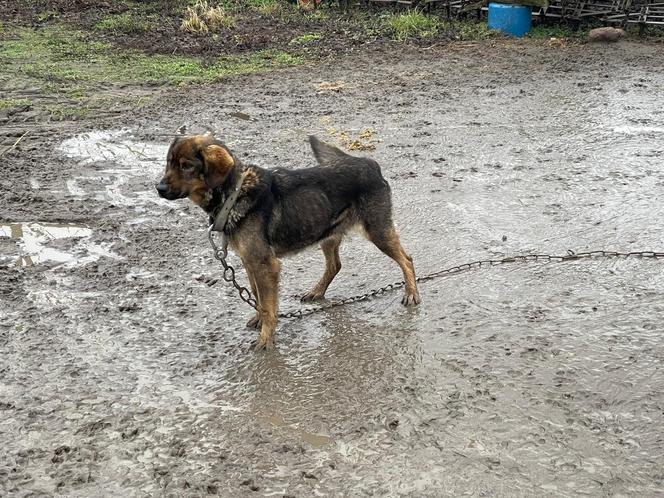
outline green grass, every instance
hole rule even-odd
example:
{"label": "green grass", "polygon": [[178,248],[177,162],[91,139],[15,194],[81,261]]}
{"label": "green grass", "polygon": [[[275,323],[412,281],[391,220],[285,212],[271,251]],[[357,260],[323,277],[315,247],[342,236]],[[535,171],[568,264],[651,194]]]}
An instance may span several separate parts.
{"label": "green grass", "polygon": [[547,26],[539,25],[533,27],[528,36],[532,38],[539,39],[562,38],[583,38],[587,36],[587,30],[580,30],[574,31],[568,27],[564,26]]}
{"label": "green grass", "polygon": [[444,29],[450,31],[455,39],[466,41],[486,40],[487,39],[504,36],[497,31],[488,29],[486,22],[456,21],[449,21],[444,24]]}
{"label": "green grass", "polygon": [[279,11],[282,7],[282,4],[277,0],[248,0],[246,2],[247,6],[257,11],[261,14],[266,16],[273,15]]}
{"label": "green grass", "polygon": [[319,40],[322,38],[322,35],[313,33],[308,33],[297,37],[290,41],[290,45],[307,45]]}
{"label": "green grass", "polygon": [[44,11],[39,13],[37,16],[37,21],[41,23],[45,22],[50,21],[59,17],[59,13],[57,11],[49,10],[48,11]]}
{"label": "green grass", "polygon": [[0,73],[37,80],[44,84],[71,90],[72,85],[78,88],[90,88],[100,83],[119,82],[134,84],[161,84],[206,83],[213,82],[229,76],[266,71],[280,67],[299,65],[303,62],[300,57],[284,52],[269,50],[260,51],[246,56],[219,57],[210,61],[192,57],[161,55],[147,55],[135,50],[120,49],[106,43],[95,41],[84,33],[61,27],[50,27],[37,30],[26,28],[15,29],[0,46]]}
{"label": "green grass", "polygon": [[94,26],[96,30],[109,31],[120,33],[138,33],[148,31],[157,28],[159,24],[157,20],[154,16],[145,16],[141,13],[127,12],[120,14],[108,16]]}
{"label": "green grass", "polygon": [[71,105],[59,104],[57,105],[52,105],[46,106],[46,109],[49,113],[52,119],[57,120],[64,120],[81,119],[89,116],[93,109],[83,105]]}
{"label": "green grass", "polygon": [[433,15],[427,15],[418,11],[412,11],[402,14],[390,14],[383,17],[378,27],[369,20],[366,24],[365,34],[370,37],[385,33],[398,41],[425,40],[437,37],[467,41],[488,39],[499,36],[500,34],[487,28],[486,22],[461,21],[455,20],[451,21],[442,19]]}
{"label": "green grass", "polygon": [[[258,12],[264,15],[271,15],[284,9],[288,9],[291,5],[281,0],[209,0],[210,5],[220,7],[226,11],[240,14],[250,9]],[[185,2],[180,3],[186,11],[186,7],[194,7],[200,0],[189,0]]]}
{"label": "green grass", "polygon": [[406,13],[389,15],[384,20],[384,25],[394,38],[400,41],[412,39],[424,39],[431,38],[437,35],[441,24],[439,18],[422,13],[418,11],[411,11]]}
{"label": "green grass", "polygon": [[0,110],[13,109],[17,108],[31,105],[33,103],[28,99],[0,99]]}
{"label": "green grass", "polygon": [[126,96],[110,95],[103,90],[112,84],[145,85],[162,84],[167,85],[211,83],[234,75],[263,72],[304,63],[302,57],[278,50],[262,50],[248,55],[219,57],[209,59],[167,55],[148,55],[136,50],[125,49],[95,40],[95,34],[77,31],[62,25],[38,29],[5,27],[0,44],[0,82],[12,80],[21,85],[39,89],[40,96],[33,101],[8,97],[0,100],[0,109],[12,109],[27,105],[54,120],[77,120],[107,112],[139,106],[146,96],[136,100],[129,91]]}

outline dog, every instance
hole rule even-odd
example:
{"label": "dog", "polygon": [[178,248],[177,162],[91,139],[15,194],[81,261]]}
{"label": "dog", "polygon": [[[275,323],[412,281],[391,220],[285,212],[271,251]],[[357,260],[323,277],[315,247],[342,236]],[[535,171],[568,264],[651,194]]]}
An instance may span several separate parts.
{"label": "dog", "polygon": [[328,287],[341,268],[339,249],[343,237],[351,228],[358,227],[368,239],[401,267],[405,282],[405,294],[401,303],[410,307],[420,303],[413,261],[402,245],[392,218],[391,190],[377,162],[369,158],[352,156],[310,135],[309,142],[319,166],[293,170],[282,168],[267,169],[243,163],[228,147],[209,134],[175,138],[168,149],[165,173],[156,188],[159,195],[168,200],[188,198],[206,211],[214,223],[214,216],[232,193],[239,187],[239,193],[223,229],[233,250],[239,255],[246,270],[258,311],[246,325],[260,330],[255,349],[274,349],[278,314],[278,289],[281,265],[279,258],[293,254],[319,242],[325,258],[325,272],[313,289],[300,298],[305,302],[323,299]]}

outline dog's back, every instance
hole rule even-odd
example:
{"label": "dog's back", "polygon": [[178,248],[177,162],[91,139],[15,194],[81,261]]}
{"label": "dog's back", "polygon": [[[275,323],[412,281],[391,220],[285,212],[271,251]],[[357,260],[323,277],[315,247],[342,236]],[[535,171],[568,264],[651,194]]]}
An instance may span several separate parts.
{"label": "dog's back", "polygon": [[[278,253],[296,251],[335,234],[344,232],[356,224],[375,224],[376,215],[391,224],[391,202],[389,185],[383,177],[378,163],[372,159],[351,156],[310,136],[310,143],[320,166],[297,170],[276,169],[271,171],[271,184],[272,206],[267,235],[270,242]],[[367,211],[371,211],[371,216],[367,217]]]}

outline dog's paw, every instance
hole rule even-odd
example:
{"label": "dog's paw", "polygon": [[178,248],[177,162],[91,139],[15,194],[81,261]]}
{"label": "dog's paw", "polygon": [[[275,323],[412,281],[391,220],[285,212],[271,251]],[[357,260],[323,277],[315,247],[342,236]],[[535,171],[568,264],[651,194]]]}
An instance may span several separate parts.
{"label": "dog's paw", "polygon": [[261,335],[257,340],[252,343],[251,349],[255,351],[273,351],[275,348],[275,343],[274,336],[267,337],[267,338]]}
{"label": "dog's paw", "polygon": [[262,322],[261,322],[259,313],[257,313],[252,317],[250,318],[246,324],[246,328],[260,329],[261,327]]}
{"label": "dog's paw", "polygon": [[421,300],[420,296],[418,292],[414,292],[416,293],[406,293],[402,299],[401,303],[405,306],[415,306],[420,304]]}
{"label": "dog's paw", "polygon": [[301,302],[312,302],[322,300],[324,297],[324,293],[319,292],[315,290],[311,290],[313,291],[308,292],[301,297]]}

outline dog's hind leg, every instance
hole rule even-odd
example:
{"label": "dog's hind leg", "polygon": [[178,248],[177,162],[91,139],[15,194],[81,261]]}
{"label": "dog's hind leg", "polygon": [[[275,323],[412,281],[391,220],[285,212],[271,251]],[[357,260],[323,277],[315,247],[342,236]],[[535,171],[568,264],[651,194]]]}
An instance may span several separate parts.
{"label": "dog's hind leg", "polygon": [[378,190],[363,199],[359,206],[359,217],[368,239],[372,242],[385,254],[397,262],[403,273],[406,289],[402,302],[406,306],[413,306],[419,304],[421,300],[417,287],[414,267],[412,258],[401,245],[400,239],[392,220],[392,205],[389,186],[382,190]]}
{"label": "dog's hind leg", "polygon": [[401,244],[399,236],[395,228],[392,226],[384,230],[379,230],[365,226],[370,240],[385,254],[397,262],[403,272],[406,289],[406,292],[402,300],[402,304],[406,306],[413,306],[419,304],[421,300],[417,287],[414,266],[412,258],[405,250]]}
{"label": "dog's hind leg", "polygon": [[339,255],[339,247],[342,239],[342,235],[336,235],[321,241],[321,248],[325,257],[325,261],[326,265],[324,274],[314,288],[310,291],[302,296],[301,301],[306,302],[318,300],[323,298],[327,289],[341,268],[341,263]]}

